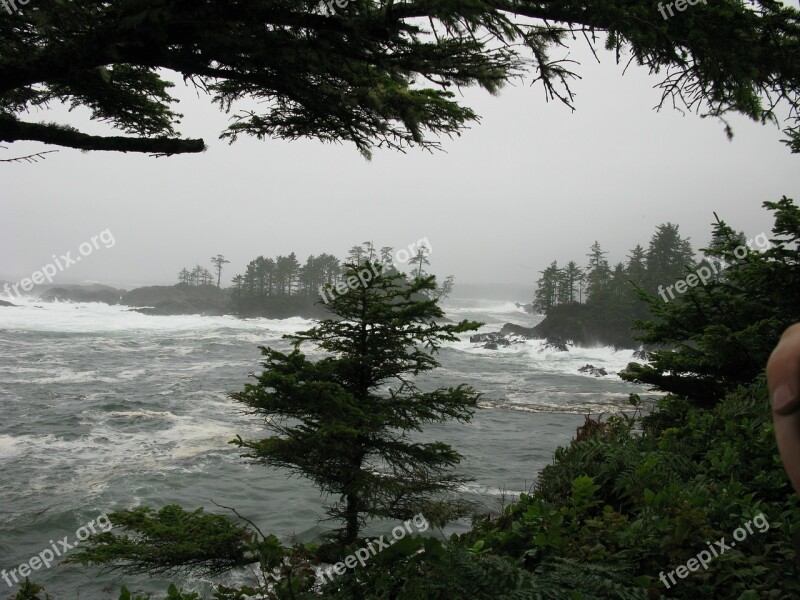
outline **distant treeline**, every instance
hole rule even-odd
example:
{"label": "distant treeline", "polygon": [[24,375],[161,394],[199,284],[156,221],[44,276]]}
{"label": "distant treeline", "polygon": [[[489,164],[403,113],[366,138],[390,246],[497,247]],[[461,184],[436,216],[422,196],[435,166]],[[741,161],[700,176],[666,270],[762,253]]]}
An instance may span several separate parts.
{"label": "distant treeline", "polygon": [[545,315],[555,306],[567,303],[599,302],[633,300],[638,298],[631,283],[654,295],[660,286],[672,283],[684,276],[685,268],[694,265],[694,252],[688,239],[680,237],[678,225],[667,223],[658,225],[646,251],[639,243],[632,249],[625,262],[619,262],[612,269],[598,241],[591,246],[587,266],[581,269],[575,261],[571,261],[564,267],[560,269],[555,261],[541,273],[533,303],[535,309]]}
{"label": "distant treeline", "polygon": [[[245,273],[233,277],[232,300],[235,306],[245,312],[251,312],[254,307],[264,304],[274,304],[275,299],[282,302],[290,300],[293,304],[315,302],[320,299],[320,288],[342,282],[347,271],[346,265],[360,265],[366,261],[379,262],[391,269],[393,262],[393,248],[388,246],[377,249],[372,242],[365,242],[351,248],[346,258],[341,260],[331,254],[310,255],[302,265],[294,252],[286,256],[279,255],[274,258],[259,256],[248,264]],[[408,261],[413,276],[422,277],[428,274],[425,268],[429,263],[430,249],[422,244]],[[447,294],[452,288],[452,277],[448,277],[439,290],[440,297]]]}
{"label": "distant treeline", "polygon": [[695,266],[694,253],[689,240],[681,237],[678,225],[667,223],[657,226],[646,250],[639,243],[632,249],[625,262],[619,262],[612,269],[598,241],[593,244],[588,255],[588,264],[582,268],[573,260],[561,269],[555,261],[541,273],[533,303],[534,310],[549,317],[541,324],[548,338],[561,344],[570,341],[581,344],[599,343],[628,348],[635,344],[631,328],[634,320],[646,318],[649,314],[647,304],[637,292],[638,288],[652,295],[656,294],[660,286],[670,285],[685,276],[687,267]]}

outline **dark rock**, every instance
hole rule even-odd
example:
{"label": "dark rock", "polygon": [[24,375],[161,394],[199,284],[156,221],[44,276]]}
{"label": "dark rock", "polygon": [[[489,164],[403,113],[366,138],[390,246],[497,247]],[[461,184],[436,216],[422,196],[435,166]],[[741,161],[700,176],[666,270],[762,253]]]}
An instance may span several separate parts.
{"label": "dark rock", "polygon": [[39,291],[39,299],[48,302],[98,302],[112,305],[119,304],[127,292],[123,289],[119,289],[108,286],[97,284],[81,285],[63,284],[65,285],[45,286]]}
{"label": "dark rock", "polygon": [[0,300],[0,307],[14,307],[17,305],[12,304],[12,303]]}
{"label": "dark rock", "polygon": [[497,350],[499,345],[495,342],[487,342],[483,347],[484,349]]}
{"label": "dark rock", "polygon": [[229,292],[212,285],[193,286],[181,285],[173,286],[150,286],[138,288],[130,291],[124,298],[122,304],[132,307],[134,311],[150,315],[179,315],[196,314],[210,316],[222,315],[230,313],[229,298]]}
{"label": "dark rock", "polygon": [[514,336],[525,339],[534,339],[538,337],[535,333],[535,328],[530,328],[510,323],[506,323],[499,333],[505,336]]}
{"label": "dark rock", "polygon": [[483,343],[487,344],[486,347],[491,344],[495,347],[490,349],[495,349],[498,347],[507,347],[514,343],[519,343],[522,341],[517,339],[513,340],[509,340],[503,332],[488,332],[490,333],[475,334],[470,337],[470,343]]}
{"label": "dark rock", "polygon": [[495,342],[503,338],[502,334],[498,332],[491,332],[489,333],[485,333],[475,334],[470,337],[470,343]]}
{"label": "dark rock", "polygon": [[545,347],[558,351],[569,351],[569,345],[573,342],[570,340],[565,338],[559,337],[547,337],[546,340]]}
{"label": "dark rock", "polygon": [[596,377],[604,376],[608,375],[607,371],[603,368],[597,368],[590,364],[585,365],[585,366],[578,369],[579,372],[586,373],[592,375]]}

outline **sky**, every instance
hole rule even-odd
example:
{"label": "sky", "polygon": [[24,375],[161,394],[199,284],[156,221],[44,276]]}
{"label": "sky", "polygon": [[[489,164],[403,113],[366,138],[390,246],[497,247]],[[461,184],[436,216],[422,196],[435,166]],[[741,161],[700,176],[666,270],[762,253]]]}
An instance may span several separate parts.
{"label": "sky", "polygon": [[[721,122],[667,109],[656,112],[658,78],[632,66],[625,75],[609,54],[602,54],[598,65],[583,44],[574,46],[569,56],[580,61],[574,112],[557,102],[546,102],[542,88],[527,80],[507,87],[496,97],[476,89],[465,90],[462,100],[483,117],[459,138],[443,140],[444,151],[378,152],[367,162],[352,145],[327,145],[314,140],[291,141],[241,139],[233,145],[217,139],[230,117],[183,85],[175,91],[184,117],[180,130],[185,137],[203,137],[210,148],[203,154],[160,158],[118,153],[83,153],[63,148],[35,164],[0,164],[0,280],[19,281],[70,250],[74,258],[81,244],[102,233],[114,244],[103,244],[55,277],[57,283],[101,282],[125,288],[176,283],[179,270],[199,264],[211,268],[210,257],[221,253],[231,261],[223,275],[223,285],[253,258],[295,252],[302,263],[308,255],[328,252],[343,258],[351,246],[368,240],[401,249],[425,237],[431,245],[431,268],[438,276],[454,275],[457,283],[532,284],[551,261],[585,263],[589,246],[597,239],[613,263],[621,261],[637,242],[645,246],[658,223],[675,222],[697,249],[708,242],[715,211],[732,226],[752,237],[770,229],[772,222],[762,203],[785,195],[800,199],[800,158],[782,144],[779,129],[732,116],[735,138],[728,142]],[[28,116],[28,120],[68,122],[90,132],[108,131],[101,125],[88,123],[84,112],[57,108]],[[0,151],[2,159],[48,148],[38,144],[20,143]]]}

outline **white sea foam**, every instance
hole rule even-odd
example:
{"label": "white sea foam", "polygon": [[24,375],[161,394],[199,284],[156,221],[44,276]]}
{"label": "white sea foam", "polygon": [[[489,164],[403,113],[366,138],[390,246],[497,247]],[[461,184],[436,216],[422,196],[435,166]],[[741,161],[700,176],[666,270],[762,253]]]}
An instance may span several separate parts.
{"label": "white sea foam", "polygon": [[230,315],[222,316],[183,315],[169,316],[151,316],[132,311],[125,306],[98,303],[44,302],[27,297],[8,299],[17,306],[0,309],[0,328],[9,331],[19,331],[104,334],[120,332],[138,333],[155,332],[167,332],[171,334],[190,333],[195,339],[198,335],[226,339],[229,335],[225,330],[250,334],[254,331],[279,335],[300,331],[313,326],[313,321],[301,318],[277,319],[256,318],[243,320]]}

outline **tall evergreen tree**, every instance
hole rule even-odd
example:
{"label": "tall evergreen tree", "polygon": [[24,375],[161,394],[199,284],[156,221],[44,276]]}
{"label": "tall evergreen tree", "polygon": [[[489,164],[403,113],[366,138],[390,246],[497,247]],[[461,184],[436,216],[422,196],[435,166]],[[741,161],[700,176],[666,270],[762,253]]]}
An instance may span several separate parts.
{"label": "tall evergreen tree", "polygon": [[436,293],[436,298],[441,301],[448,298],[452,292],[455,285],[454,280],[454,276],[451,275],[446,277],[442,284],[437,288]]}
{"label": "tall evergreen tree", "polygon": [[626,271],[631,281],[637,285],[641,286],[645,283],[647,276],[646,252],[641,244],[637,244],[631,251],[630,255],[628,255],[628,261],[626,265]]}
{"label": "tall evergreen tree", "polygon": [[191,272],[191,285],[196,286],[202,285],[204,274],[205,269],[200,265],[196,265]]}
{"label": "tall evergreen tree", "polygon": [[629,278],[623,263],[617,263],[614,268],[610,279],[607,286],[608,289],[608,293],[613,301],[618,302],[622,302],[627,295],[628,290],[631,288]]}
{"label": "tall evergreen tree", "polygon": [[414,256],[409,259],[409,265],[416,265],[416,270],[411,269],[415,277],[420,278],[425,275],[424,267],[431,265],[428,257],[430,254],[430,250],[425,244],[420,244]]}
{"label": "tall evergreen tree", "polygon": [[185,267],[178,273],[179,284],[186,286],[190,285],[191,283],[192,274]]}
{"label": "tall evergreen tree", "polygon": [[542,276],[537,282],[537,288],[533,302],[534,309],[541,314],[547,314],[552,308],[558,304],[559,272],[556,260],[550,266],[540,273]]}
{"label": "tall evergreen tree", "polygon": [[221,279],[221,275],[223,268],[224,264],[229,264],[230,262],[223,255],[219,254],[211,258],[211,261],[214,266],[217,273],[217,287],[220,288]]}
{"label": "tall evergreen tree", "polygon": [[574,261],[570,261],[561,271],[561,283],[559,286],[559,303],[570,303],[578,301],[580,294],[580,287],[583,274],[582,269]]}
{"label": "tall evergreen tree", "polygon": [[[426,423],[471,419],[479,396],[467,385],[423,392],[414,377],[440,366],[434,354],[444,342],[458,340],[458,334],[477,329],[479,323],[464,321],[457,324],[440,323],[444,314],[434,297],[435,277],[408,279],[404,274],[384,272],[379,262],[348,268],[346,275],[353,278],[373,269],[378,273],[347,293],[334,296],[328,306],[334,318],[323,320],[313,329],[288,337],[295,346],[289,354],[262,347],[264,372],[232,397],[266,419],[273,436],[260,440],[234,440],[256,462],[287,470],[312,480],[322,492],[338,499],[325,507],[330,517],[342,523],[335,536],[339,543],[353,544],[366,521],[372,518],[407,519],[421,510],[431,519],[443,521],[462,513],[463,504],[440,496],[457,488],[465,479],[450,471],[462,458],[451,446],[439,442],[421,443],[410,437]],[[299,349],[307,342],[327,353],[325,357],[312,363]]]}
{"label": "tall evergreen tree", "polygon": [[659,287],[671,284],[685,276],[687,268],[694,267],[694,253],[689,240],[681,237],[679,231],[679,226],[671,223],[657,225],[656,231],[651,238],[646,254],[647,279],[645,287],[649,293],[655,294]]}
{"label": "tall evergreen tree", "polygon": [[596,240],[591,247],[590,252],[587,256],[589,260],[586,270],[587,294],[589,300],[600,295],[602,291],[610,280],[611,272],[608,262],[606,258],[607,252],[603,251],[599,243]]}
{"label": "tall evergreen tree", "polygon": [[393,247],[389,246],[385,246],[380,248],[380,261],[385,265],[391,265],[394,259],[393,254]]}

